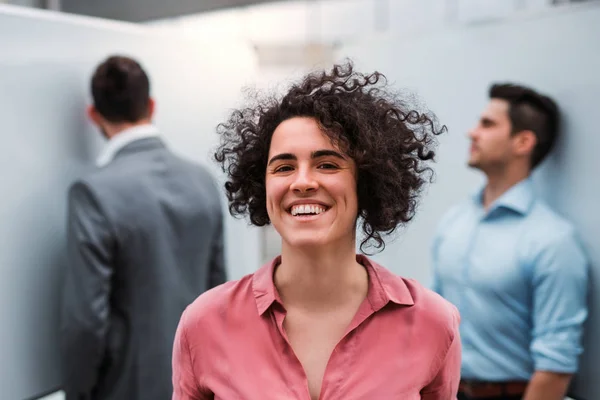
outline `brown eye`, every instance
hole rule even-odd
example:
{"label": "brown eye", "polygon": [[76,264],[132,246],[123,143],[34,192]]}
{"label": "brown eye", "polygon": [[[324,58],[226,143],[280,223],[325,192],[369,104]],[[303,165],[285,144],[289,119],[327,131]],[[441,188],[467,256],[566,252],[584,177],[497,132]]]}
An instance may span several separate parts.
{"label": "brown eye", "polygon": [[330,163],[324,163],[318,166],[319,169],[338,169],[338,166],[334,164]]}
{"label": "brown eye", "polygon": [[292,170],[292,167],[287,165],[285,165],[283,166],[277,167],[274,171],[275,173],[284,172],[288,172]]}

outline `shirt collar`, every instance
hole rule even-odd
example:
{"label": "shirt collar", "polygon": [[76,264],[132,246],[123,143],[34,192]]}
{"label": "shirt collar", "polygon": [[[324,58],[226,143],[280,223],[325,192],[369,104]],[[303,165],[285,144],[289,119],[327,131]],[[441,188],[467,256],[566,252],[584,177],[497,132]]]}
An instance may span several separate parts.
{"label": "shirt collar", "polygon": [[142,125],[138,125],[124,130],[114,136],[109,140],[97,159],[95,164],[99,167],[103,167],[109,164],[115,157],[119,151],[129,144],[135,141],[146,138],[157,137],[159,134],[157,127],[151,124],[144,124]]}
{"label": "shirt collar", "polygon": [[[367,297],[374,311],[378,311],[391,301],[392,302],[401,305],[413,305],[414,301],[410,292],[406,284],[403,279],[393,274],[386,269],[362,255],[357,255],[356,260],[367,269],[369,280],[369,285]],[[253,291],[256,302],[259,315],[264,314],[275,301],[283,306],[283,305],[273,281],[273,274],[276,266],[280,264],[282,256],[278,256],[272,261],[268,263],[253,274]]]}
{"label": "shirt collar", "polygon": [[[499,208],[505,208],[519,213],[525,215],[529,212],[534,201],[535,197],[532,179],[528,178],[513,186],[497,199],[490,207],[488,213]],[[482,188],[475,194],[473,199],[478,206],[481,208],[484,188]]]}

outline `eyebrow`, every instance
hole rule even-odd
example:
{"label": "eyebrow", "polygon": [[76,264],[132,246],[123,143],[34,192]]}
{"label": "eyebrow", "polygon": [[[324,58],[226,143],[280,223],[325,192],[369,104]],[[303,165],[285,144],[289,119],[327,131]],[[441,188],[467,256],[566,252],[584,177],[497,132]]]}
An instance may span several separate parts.
{"label": "eyebrow", "polygon": [[[311,153],[311,158],[314,159],[322,157],[331,156],[344,160],[346,160],[346,157],[340,153],[336,151],[323,149],[324,150],[316,150]],[[282,153],[274,156],[270,159],[268,165],[270,165],[274,162],[280,160],[297,160],[297,158],[294,154],[290,153]]]}

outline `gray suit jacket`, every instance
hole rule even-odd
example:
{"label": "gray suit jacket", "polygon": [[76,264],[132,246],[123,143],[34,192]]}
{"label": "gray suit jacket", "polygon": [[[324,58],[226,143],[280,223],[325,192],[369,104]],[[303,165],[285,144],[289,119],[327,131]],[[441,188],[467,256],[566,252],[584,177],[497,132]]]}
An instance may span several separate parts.
{"label": "gray suit jacket", "polygon": [[184,308],[203,292],[226,281],[223,257],[223,217],[217,188],[211,175],[202,167],[183,160],[172,154],[157,137],[135,141],[124,147],[109,165],[74,183],[69,192],[68,246],[69,260],[63,293],[61,324],[66,400],[166,400],[172,397],[171,369],[172,347],[177,325]]}

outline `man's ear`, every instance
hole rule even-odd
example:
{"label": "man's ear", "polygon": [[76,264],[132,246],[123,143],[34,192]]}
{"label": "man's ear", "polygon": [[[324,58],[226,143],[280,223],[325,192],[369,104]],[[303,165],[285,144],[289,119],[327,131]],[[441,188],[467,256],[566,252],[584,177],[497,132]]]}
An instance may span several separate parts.
{"label": "man's ear", "polygon": [[88,117],[92,123],[93,123],[97,126],[102,126],[103,120],[103,119],[97,110],[93,105],[89,105],[87,108],[86,112]]}
{"label": "man's ear", "polygon": [[147,118],[148,120],[152,120],[155,110],[155,102],[153,98],[151,97],[150,96],[148,103],[148,114]]}
{"label": "man's ear", "polygon": [[515,154],[525,156],[529,156],[532,154],[537,143],[537,138],[534,132],[530,130],[526,130],[519,132],[515,135],[514,146]]}

